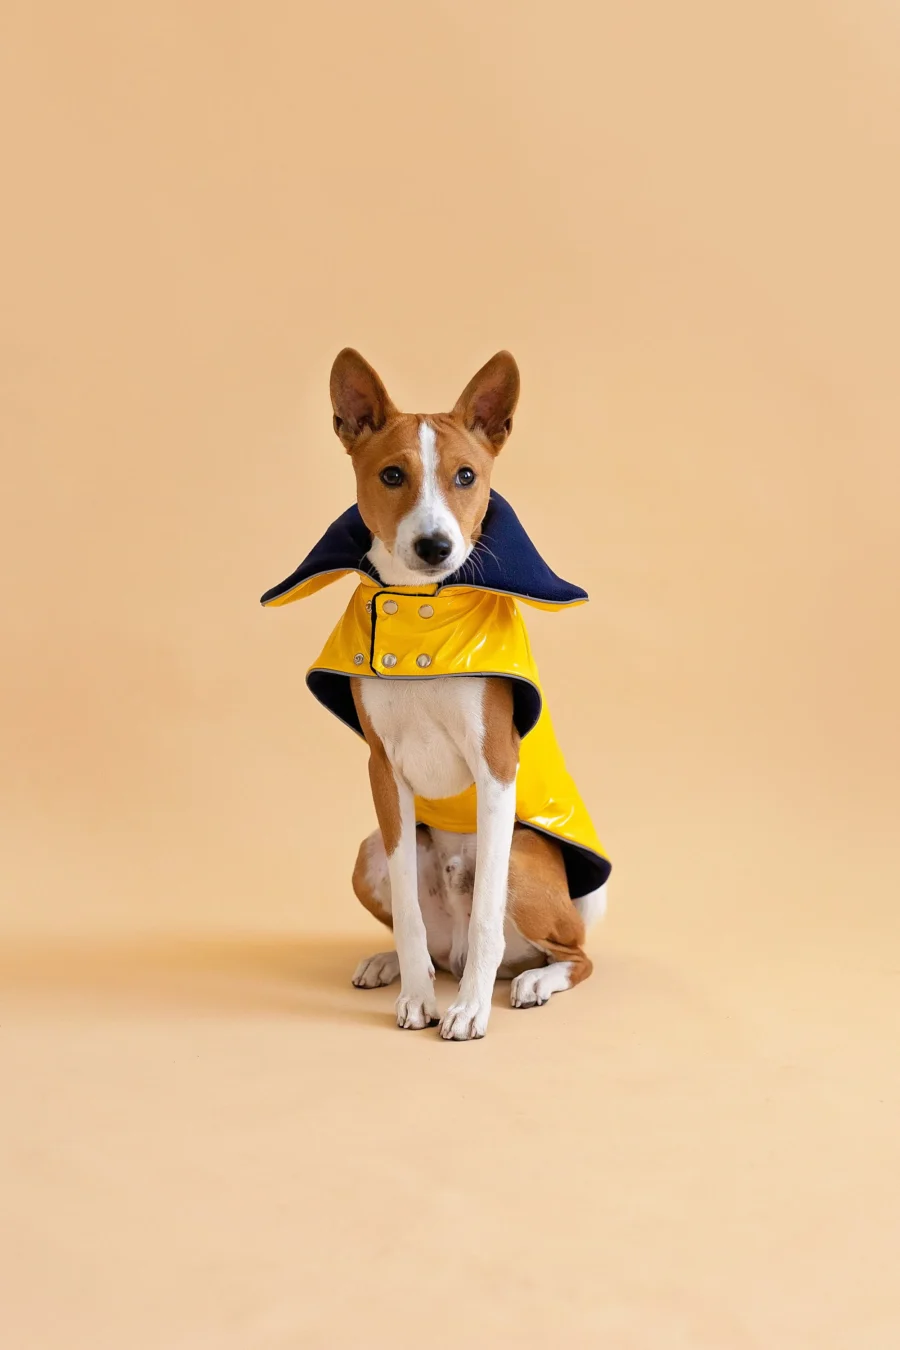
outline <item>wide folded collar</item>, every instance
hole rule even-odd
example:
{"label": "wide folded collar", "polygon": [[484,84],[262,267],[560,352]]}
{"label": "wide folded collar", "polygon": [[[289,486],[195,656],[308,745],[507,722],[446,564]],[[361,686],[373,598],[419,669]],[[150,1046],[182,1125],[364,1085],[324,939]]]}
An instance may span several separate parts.
{"label": "wide folded collar", "polygon": [[[589,598],[584,590],[560,578],[542,558],[508,501],[492,490],[478,543],[464,565],[440,584],[420,588],[435,593],[461,588],[503,593],[537,606],[554,609],[582,603]],[[367,555],[372,545],[372,535],[364,523],[357,505],[353,505],[334,521],[296,570],[261,596],[263,606],[278,606],[307,597],[343,576],[355,572],[375,586],[385,586]],[[394,591],[414,588],[389,587]]]}

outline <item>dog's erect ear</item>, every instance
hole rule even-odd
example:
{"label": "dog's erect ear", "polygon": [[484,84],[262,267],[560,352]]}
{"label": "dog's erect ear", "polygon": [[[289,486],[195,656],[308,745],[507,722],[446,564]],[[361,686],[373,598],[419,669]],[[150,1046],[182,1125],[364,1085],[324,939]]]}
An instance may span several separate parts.
{"label": "dog's erect ear", "polygon": [[330,391],[334,414],[334,430],[347,450],[351,451],[364,431],[378,431],[396,411],[379,376],[357,351],[346,347],[336,357],[330,374]]}
{"label": "dog's erect ear", "polygon": [[496,450],[500,449],[511,432],[513,415],[518,400],[520,384],[518,367],[512,355],[506,351],[500,351],[493,356],[477,373],[468,384],[453,409],[453,415],[461,419],[470,431],[481,432]]}

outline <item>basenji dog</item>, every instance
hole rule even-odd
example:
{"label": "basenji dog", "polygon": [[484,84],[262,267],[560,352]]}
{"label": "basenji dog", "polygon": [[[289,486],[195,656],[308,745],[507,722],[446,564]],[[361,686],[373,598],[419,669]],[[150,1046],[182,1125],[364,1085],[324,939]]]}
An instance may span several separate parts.
{"label": "basenji dog", "polygon": [[[279,605],[352,570],[362,577],[359,591],[308,680],[313,692],[365,737],[378,828],[362,842],[353,874],[354,893],[368,911],[393,931],[396,948],[362,960],[352,980],[360,990],[401,982],[395,1020],[405,1030],[437,1025],[444,1040],[463,1041],[486,1035],[496,977],[509,978],[512,1007],[533,1008],[588,978],[593,966],[584,949],[585,926],[603,914],[609,866],[556,745],[516,600],[555,610],[586,599],[584,592],[555,576],[541,559],[510,507],[490,489],[493,466],[511,431],[521,380],[512,355],[501,350],[478,371],[448,414],[418,415],[398,412],[376,371],[349,347],[334,360],[330,382],[334,430],[351,458],[358,499],[293,576],[262,598]],[[435,967],[458,977],[458,993],[441,1017],[435,995]]]}

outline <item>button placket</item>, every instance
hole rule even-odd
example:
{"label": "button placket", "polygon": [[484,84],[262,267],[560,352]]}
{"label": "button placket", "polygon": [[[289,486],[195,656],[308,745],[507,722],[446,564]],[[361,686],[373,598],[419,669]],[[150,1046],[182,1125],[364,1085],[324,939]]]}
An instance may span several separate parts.
{"label": "button placket", "polygon": [[[400,612],[400,605],[396,599],[389,597],[379,604],[373,601],[373,619],[387,616],[392,617]],[[394,652],[385,652],[378,659],[379,665],[385,670],[394,670],[402,657]],[[417,614],[419,618],[426,621],[432,618],[436,612],[433,604],[423,603],[417,607]],[[432,663],[432,657],[426,653],[421,653],[415,657],[415,665],[421,670],[427,669]],[[384,637],[389,641],[389,633],[382,633]]]}
{"label": "button placket", "polygon": [[[399,605],[395,599],[389,597],[381,602],[380,607],[376,602],[374,610],[374,614],[377,620],[380,611],[380,616],[384,621],[386,616],[395,616],[399,610]],[[392,671],[398,665],[398,656],[393,652],[388,651],[383,653],[379,659],[379,663],[384,670]],[[390,625],[387,629],[383,629],[382,635],[386,640],[390,640]]]}

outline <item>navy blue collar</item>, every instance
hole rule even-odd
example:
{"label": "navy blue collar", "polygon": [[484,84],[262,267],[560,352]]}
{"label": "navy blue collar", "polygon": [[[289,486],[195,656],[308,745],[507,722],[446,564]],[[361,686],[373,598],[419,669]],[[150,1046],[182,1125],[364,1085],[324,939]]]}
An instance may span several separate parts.
{"label": "navy blue collar", "polygon": [[[443,581],[438,589],[461,586],[507,594],[540,604],[564,605],[582,602],[587,599],[586,591],[558,577],[541,557],[509,503],[492,490],[480,538],[471,556],[459,570]],[[382,584],[379,575],[367,556],[373,538],[363,521],[357,505],[353,505],[334,522],[295,571],[260,597],[263,605],[286,599],[289,593],[315,577],[331,573],[359,572]]]}

